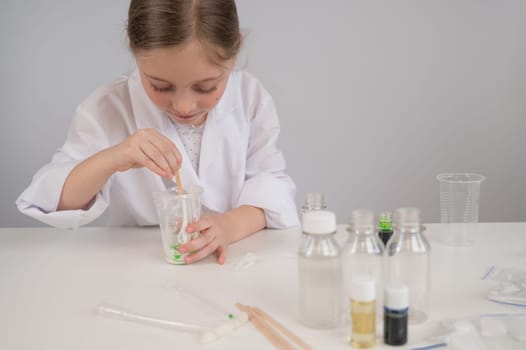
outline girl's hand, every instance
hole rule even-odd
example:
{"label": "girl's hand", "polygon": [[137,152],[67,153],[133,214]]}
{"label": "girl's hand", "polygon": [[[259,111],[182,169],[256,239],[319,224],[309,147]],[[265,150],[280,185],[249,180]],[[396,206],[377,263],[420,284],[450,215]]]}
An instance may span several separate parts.
{"label": "girl's hand", "polygon": [[186,231],[189,233],[200,231],[200,235],[195,239],[183,245],[181,245],[179,250],[181,253],[190,252],[194,252],[185,257],[185,263],[189,264],[200,260],[215,252],[217,256],[217,260],[219,264],[224,264],[226,257],[226,253],[227,247],[230,242],[227,232],[229,226],[227,217],[223,214],[221,215],[203,216],[199,221],[188,225]]}
{"label": "girl's hand", "polygon": [[163,177],[172,179],[181,162],[181,155],[174,143],[155,129],[149,128],[139,130],[119,144],[113,147],[113,154],[112,158],[118,171],[125,171],[131,168],[140,168],[145,167],[157,174]]}

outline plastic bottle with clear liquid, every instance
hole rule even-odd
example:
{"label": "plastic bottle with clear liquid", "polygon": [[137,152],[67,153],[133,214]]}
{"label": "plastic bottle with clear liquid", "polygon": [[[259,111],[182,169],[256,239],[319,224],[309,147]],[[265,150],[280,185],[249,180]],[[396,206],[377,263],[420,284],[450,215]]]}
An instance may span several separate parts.
{"label": "plastic bottle with clear liquid", "polygon": [[326,329],[338,327],[341,321],[341,302],[342,280],[341,250],[335,238],[336,226],[335,214],[329,211],[318,210],[305,213],[302,222],[303,238],[298,252],[299,302],[299,314],[301,323],[311,328]]}
{"label": "plastic bottle with clear liquid", "polygon": [[383,244],[379,238],[376,231],[376,225],[374,212],[369,210],[352,210],[351,215],[347,240],[343,247],[344,277],[343,299],[344,301],[344,315],[348,315],[349,306],[350,288],[352,279],[356,276],[368,275],[373,277],[376,287],[376,308],[377,320],[381,319],[382,309],[383,263]]}
{"label": "plastic bottle with clear liquid", "polygon": [[393,234],[386,248],[385,273],[385,279],[386,283],[401,283],[407,285],[409,289],[409,324],[416,324],[424,322],[429,317],[430,285],[430,246],[423,234],[424,228],[421,222],[421,211],[417,208],[399,208],[394,212],[393,219]]}

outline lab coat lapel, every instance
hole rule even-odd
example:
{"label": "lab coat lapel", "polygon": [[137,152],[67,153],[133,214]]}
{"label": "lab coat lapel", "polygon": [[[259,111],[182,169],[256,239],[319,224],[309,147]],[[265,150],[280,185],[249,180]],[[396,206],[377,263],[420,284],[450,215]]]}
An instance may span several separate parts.
{"label": "lab coat lapel", "polygon": [[141,79],[137,68],[130,77],[129,82],[130,98],[134,116],[136,130],[129,130],[134,132],[141,129],[148,128],[154,128],[162,132],[164,125],[164,120],[165,118],[162,111],[152,102],[145,92],[140,79]]}
{"label": "lab coat lapel", "polygon": [[222,150],[222,144],[219,138],[218,121],[216,120],[215,111],[210,111],[205,126],[201,143],[201,147],[199,165],[199,177],[202,179],[207,176],[205,174],[210,171],[210,166],[220,157]]}
{"label": "lab coat lapel", "polygon": [[201,180],[206,179],[207,174],[213,171],[211,167],[216,161],[220,159],[223,151],[223,142],[220,140],[224,137],[228,137],[228,130],[225,130],[222,120],[230,116],[237,107],[236,101],[238,97],[237,93],[234,89],[235,85],[232,81],[233,77],[231,73],[224,93],[221,99],[214,109],[211,110],[208,115],[202,139],[199,166],[199,176]]}

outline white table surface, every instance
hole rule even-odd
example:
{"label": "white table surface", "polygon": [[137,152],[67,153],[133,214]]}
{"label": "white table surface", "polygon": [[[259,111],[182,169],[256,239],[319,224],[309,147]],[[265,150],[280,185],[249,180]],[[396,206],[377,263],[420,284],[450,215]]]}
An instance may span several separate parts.
{"label": "white table surface", "polygon": [[[227,264],[219,266],[212,257],[193,265],[177,266],[166,263],[162,255],[159,228],[82,228],[74,232],[50,228],[0,228],[0,349],[201,349],[273,349],[271,345],[250,323],[215,344],[205,346],[198,344],[196,335],[103,317],[93,312],[100,303],[111,303],[139,313],[196,323],[215,323],[220,317],[219,313],[177,293],[178,285],[194,291],[226,309],[235,311],[234,302],[260,307],[317,349],[349,349],[347,328],[321,331],[309,329],[300,325],[297,319],[297,265],[296,254],[300,229],[283,231],[265,230],[230,246]],[[432,287],[430,319],[422,325],[410,326],[408,346],[398,348],[409,348],[437,330],[440,321],[449,318],[467,318],[487,313],[523,313],[525,309],[489,302],[486,296],[497,282],[480,280],[481,273],[490,265],[526,269],[526,223],[479,223],[477,244],[471,247],[449,247],[440,243],[441,224],[428,224],[426,235],[432,247]],[[248,251],[257,254],[256,263],[247,269],[236,269],[236,264]],[[337,237],[342,242],[347,233],[341,225]],[[387,348],[380,339],[376,349]]]}

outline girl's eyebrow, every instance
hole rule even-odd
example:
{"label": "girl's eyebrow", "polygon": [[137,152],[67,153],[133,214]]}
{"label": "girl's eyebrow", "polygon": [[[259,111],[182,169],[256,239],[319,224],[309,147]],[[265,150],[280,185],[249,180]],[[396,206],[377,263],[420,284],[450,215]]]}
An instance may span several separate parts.
{"label": "girl's eyebrow", "polygon": [[[225,73],[222,73],[218,75],[218,76],[206,78],[195,82],[193,83],[205,83],[211,81],[219,80],[224,74]],[[149,75],[149,74],[144,73],[148,78],[161,82],[169,84],[173,84],[172,83],[164,79]]]}
{"label": "girl's eyebrow", "polygon": [[152,76],[148,74],[144,73],[144,76],[145,74],[148,78],[162,82],[168,83],[172,84],[170,82],[160,78],[153,76]]}

